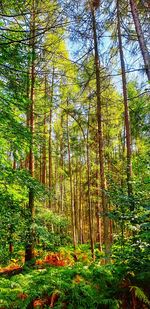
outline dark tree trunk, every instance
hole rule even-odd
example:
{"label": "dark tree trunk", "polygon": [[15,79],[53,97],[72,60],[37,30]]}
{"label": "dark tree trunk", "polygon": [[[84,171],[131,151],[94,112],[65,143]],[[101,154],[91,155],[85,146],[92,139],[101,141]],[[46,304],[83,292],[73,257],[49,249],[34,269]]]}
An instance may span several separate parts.
{"label": "dark tree trunk", "polygon": [[63,134],[63,115],[61,115],[61,129],[60,144],[60,165],[61,169],[60,180],[60,205],[61,211],[63,214],[64,208],[64,202],[63,200],[64,196],[63,192],[64,194],[63,185],[64,180],[63,171],[62,173],[64,166],[64,154],[63,156],[64,149]]}
{"label": "dark tree trunk", "polygon": [[82,201],[82,168],[81,159],[80,161],[79,176],[79,236],[80,244],[84,243],[83,242],[83,216]]}
{"label": "dark tree trunk", "polygon": [[[43,144],[42,159],[42,182],[45,186],[46,182],[46,109],[44,112],[43,127]],[[45,101],[47,98],[47,79],[45,75]],[[46,101],[45,103],[45,110],[46,108]]]}
{"label": "dark tree trunk", "polygon": [[49,207],[51,210],[52,206],[52,194],[51,196],[52,191],[53,175],[52,157],[52,111],[53,99],[54,83],[54,66],[53,68],[52,77],[52,81],[50,97],[50,104],[49,121],[49,188],[50,192],[49,203]]}
{"label": "dark tree trunk", "polygon": [[[87,137],[86,149],[87,151],[87,174],[88,190],[88,206],[89,222],[89,229],[91,249],[92,256],[93,260],[95,260],[94,245],[94,237],[93,222],[92,218],[93,214],[92,211],[91,194],[91,189],[90,172],[90,157],[89,140],[89,114],[88,115],[88,120]],[[89,112],[90,114],[90,103],[89,105]]]}
{"label": "dark tree trunk", "polygon": [[102,114],[101,97],[101,93],[100,72],[100,62],[98,50],[97,32],[96,29],[95,11],[92,7],[91,9],[92,17],[93,36],[94,42],[95,62],[96,83],[97,104],[97,112],[98,132],[99,153],[100,173],[100,179],[101,183],[100,186],[101,192],[101,196],[103,215],[104,234],[104,238],[105,250],[106,255],[109,254],[110,249],[109,238],[109,229],[108,212],[108,208],[106,196],[106,184],[105,180],[104,161],[104,148],[103,133]]}
{"label": "dark tree trunk", "polygon": [[128,105],[127,88],[126,74],[125,70],[125,66],[124,57],[122,40],[121,33],[120,13],[120,9],[119,0],[117,0],[117,24],[118,34],[119,48],[121,67],[122,79],[123,95],[124,105],[125,123],[126,139],[127,159],[127,181],[128,195],[130,203],[130,210],[134,210],[133,194],[132,183],[132,160],[131,141],[131,135],[130,124],[129,109]]}
{"label": "dark tree trunk", "polygon": [[[100,197],[99,186],[100,188],[99,179],[99,169],[97,168],[96,175],[96,184],[97,196],[96,213],[97,229],[96,241],[98,242],[99,249],[102,253],[102,237],[101,228],[102,230],[101,221],[100,214],[101,210],[100,201]],[[96,153],[96,155],[97,167],[98,167],[98,153]]]}
{"label": "dark tree trunk", "polygon": [[[31,102],[30,107],[30,123],[31,141],[30,145],[29,162],[29,168],[30,174],[33,178],[34,176],[34,165],[33,144],[34,124],[34,98],[35,78],[35,4],[34,0],[33,0],[32,4],[31,25],[31,43],[30,43],[32,51],[31,75],[31,81],[30,98]],[[26,247],[25,254],[25,262],[27,262],[31,260],[34,256],[34,236],[33,229],[32,225],[34,217],[34,190],[30,186],[29,191],[29,195],[28,214],[29,218],[28,227],[28,231]]]}
{"label": "dark tree trunk", "polygon": [[130,0],[130,5],[132,14],[135,27],[138,40],[142,55],[145,67],[145,69],[149,82],[150,80],[150,55],[145,41],[143,32],[138,12],[137,5],[135,0]]}
{"label": "dark tree trunk", "polygon": [[69,127],[69,118],[67,114],[67,136],[68,152],[68,158],[69,170],[70,186],[70,192],[71,206],[72,222],[72,229],[73,241],[74,247],[75,249],[77,244],[76,235],[75,218],[75,213],[73,197],[73,185],[72,172],[71,155],[70,144]]}

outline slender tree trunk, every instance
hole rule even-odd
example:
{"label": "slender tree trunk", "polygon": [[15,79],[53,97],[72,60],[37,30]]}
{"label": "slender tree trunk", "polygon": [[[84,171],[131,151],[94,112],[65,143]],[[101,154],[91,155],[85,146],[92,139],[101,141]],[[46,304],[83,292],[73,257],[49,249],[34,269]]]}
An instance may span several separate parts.
{"label": "slender tree trunk", "polygon": [[71,206],[72,222],[72,227],[73,241],[74,247],[75,249],[77,244],[76,241],[76,235],[75,218],[75,213],[73,197],[73,187],[72,170],[71,159],[70,142],[69,129],[69,125],[68,114],[67,116],[67,136],[68,152],[68,157],[69,169],[70,185],[70,192]]}
{"label": "slender tree trunk", "polygon": [[15,156],[15,154],[13,154],[13,169],[16,170],[17,164]]}
{"label": "slender tree trunk", "polygon": [[[11,257],[11,253],[12,254],[14,249],[13,242],[13,226],[10,222],[9,229],[8,228],[9,232],[9,237],[8,241],[9,245],[9,251]],[[15,153],[13,153],[13,168],[15,171],[17,167],[17,163],[15,157]]]}
{"label": "slender tree trunk", "polygon": [[64,208],[63,193],[63,181],[64,183],[63,171],[62,173],[64,166],[63,150],[64,146],[63,139],[63,115],[61,115],[61,129],[60,144],[60,166],[61,170],[60,179],[60,205],[61,211],[63,214]]}
{"label": "slender tree trunk", "polygon": [[14,249],[12,241],[10,242],[9,243],[9,252],[11,256],[12,254]]}
{"label": "slender tree trunk", "polygon": [[[58,193],[57,180],[58,182],[58,156],[57,158],[56,156],[54,166],[53,168],[54,172],[54,176],[53,178],[55,179],[53,181],[54,193],[56,197]],[[52,206],[53,211],[57,212],[58,208],[58,199],[59,198],[55,199],[55,202]],[[56,152],[57,154],[59,151],[59,146],[57,141]]]}
{"label": "slender tree trunk", "polygon": [[94,238],[93,221],[92,219],[93,215],[92,210],[91,195],[91,191],[90,170],[90,157],[89,140],[89,119],[90,107],[90,103],[89,106],[88,120],[87,137],[87,141],[86,145],[87,155],[87,174],[88,190],[88,207],[89,223],[90,240],[91,247],[91,251],[93,260],[95,260],[94,245]]}
{"label": "slender tree trunk", "polygon": [[[102,241],[101,224],[100,211],[101,213],[100,198],[99,186],[100,188],[99,179],[99,170],[97,167],[96,176],[96,182],[97,198],[96,212],[97,228],[97,235],[96,240],[98,243],[99,249],[102,253]],[[98,155],[96,152],[96,157],[97,165],[98,167]]]}
{"label": "slender tree trunk", "polygon": [[[106,102],[106,119],[107,117],[106,125],[106,129],[105,136],[108,149],[107,158],[107,173],[108,175],[111,174],[111,158],[112,160],[111,155],[110,149],[111,149],[110,141],[111,139],[109,129],[109,111],[108,106],[109,102],[107,100]],[[109,220],[109,227],[110,241],[110,245],[112,245],[113,239],[113,222],[110,218]],[[110,199],[108,201],[108,206],[109,210],[111,210],[111,206]],[[109,183],[109,181],[107,187],[109,192],[110,189]]]}
{"label": "slender tree trunk", "polygon": [[79,177],[79,236],[80,244],[84,243],[83,242],[83,216],[82,201],[82,168],[81,159],[80,161]]}
{"label": "slender tree trunk", "polygon": [[132,14],[135,27],[138,40],[141,51],[142,54],[145,67],[145,69],[149,82],[150,80],[150,54],[149,52],[145,41],[143,32],[138,12],[137,5],[135,0],[130,0],[130,5]]}
{"label": "slender tree trunk", "polygon": [[99,150],[100,170],[101,190],[101,195],[103,214],[104,235],[104,239],[105,249],[106,255],[109,254],[110,247],[109,240],[109,231],[108,212],[108,208],[106,196],[106,184],[105,180],[104,161],[104,148],[103,133],[102,116],[101,95],[100,73],[100,63],[98,49],[98,45],[96,27],[95,12],[94,8],[91,8],[92,18],[93,36],[94,42],[95,62],[96,82],[97,103],[97,114],[98,130]]}
{"label": "slender tree trunk", "polygon": [[76,241],[78,244],[78,238],[79,222],[78,218],[79,210],[78,195],[78,162],[76,157],[75,161],[76,160],[75,166],[76,164],[76,170],[74,180],[74,203],[75,215],[75,219],[76,235]]}
{"label": "slender tree trunk", "polygon": [[39,180],[42,184],[42,147],[41,145],[39,150],[40,152],[40,160],[39,173]]}
{"label": "slender tree trunk", "polygon": [[[28,69],[27,78],[27,86],[26,91],[28,100],[30,97],[30,69]],[[28,106],[27,109],[26,121],[26,125],[29,129],[30,125],[30,106]],[[29,154],[27,154],[25,161],[25,169],[28,170],[29,168]],[[29,63],[28,66],[29,68]]]}
{"label": "slender tree trunk", "polygon": [[51,107],[50,105],[49,120],[49,188],[50,192],[49,203],[49,207],[51,210],[52,206],[52,197],[51,195],[52,191],[53,175],[52,158],[52,109],[53,99],[54,83],[54,68],[53,66],[52,79],[51,92],[50,94],[51,98],[50,103]]}
{"label": "slender tree trunk", "polygon": [[24,162],[21,158],[20,163],[20,169],[23,169],[24,167]]}
{"label": "slender tree trunk", "polygon": [[132,159],[131,140],[130,120],[129,113],[129,111],[127,93],[127,83],[126,79],[125,66],[124,57],[122,40],[121,33],[120,13],[120,9],[119,0],[117,0],[117,27],[118,33],[119,49],[121,66],[122,80],[123,93],[124,105],[125,121],[126,139],[127,159],[127,181],[128,195],[130,202],[130,210],[134,210],[133,194],[132,183],[131,184],[132,178]]}
{"label": "slender tree trunk", "polygon": [[[46,109],[44,112],[43,128],[43,144],[42,159],[42,182],[45,186],[46,182]],[[47,97],[47,80],[45,75],[45,101]],[[45,110],[46,108],[46,101],[45,103]]]}
{"label": "slender tree trunk", "polygon": [[49,188],[50,192],[49,203],[49,207],[51,210],[52,206],[52,195],[51,197],[52,189],[52,182],[53,174],[52,159],[52,107],[50,108],[49,119]]}
{"label": "slender tree trunk", "polygon": [[[30,174],[33,178],[34,176],[34,165],[33,144],[34,124],[34,98],[35,78],[35,4],[34,0],[32,2],[31,27],[31,43],[32,53],[31,74],[31,88],[30,97],[31,101],[30,110],[30,126],[31,140],[29,158],[29,168]],[[30,186],[29,191],[29,202],[28,206],[29,222],[27,240],[25,254],[25,262],[30,261],[34,256],[34,238],[32,225],[34,216],[34,190]]]}

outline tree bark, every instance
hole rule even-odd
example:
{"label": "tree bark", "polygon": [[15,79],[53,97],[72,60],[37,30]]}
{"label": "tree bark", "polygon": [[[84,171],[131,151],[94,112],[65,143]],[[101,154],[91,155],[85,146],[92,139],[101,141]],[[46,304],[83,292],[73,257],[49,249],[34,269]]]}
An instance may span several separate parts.
{"label": "tree bark", "polygon": [[96,242],[97,240],[100,252],[102,252],[102,227],[100,215],[101,209],[100,201],[100,197],[99,186],[100,188],[99,179],[100,181],[99,177],[98,160],[98,154],[97,152],[99,151],[96,151],[96,159],[97,163],[96,178],[96,192],[97,190],[96,194],[97,196],[96,213],[97,229]]}
{"label": "tree bark", "polygon": [[61,211],[63,214],[64,208],[64,196],[63,192],[64,194],[63,186],[64,178],[63,174],[64,162],[64,158],[63,154],[64,150],[63,133],[63,116],[61,113],[61,127],[60,142],[60,166],[61,170],[60,179],[60,205]]}
{"label": "tree bark", "polygon": [[75,162],[76,160],[75,164],[76,168],[74,179],[74,203],[75,215],[75,219],[76,235],[76,241],[78,244],[78,238],[79,232],[78,234],[79,228],[79,204],[78,200],[79,202],[78,195],[78,161],[76,157]]}
{"label": "tree bark", "polygon": [[82,199],[82,168],[81,157],[80,160],[79,175],[79,240],[81,245],[83,242],[83,213],[82,202],[83,204]]}
{"label": "tree bark", "polygon": [[52,206],[52,195],[51,197],[52,189],[53,175],[52,158],[52,109],[53,99],[54,83],[54,68],[53,66],[52,79],[51,92],[50,96],[51,96],[50,104],[49,121],[49,188],[50,192],[49,201],[49,207],[51,210]]}
{"label": "tree bark", "polygon": [[70,191],[71,207],[72,223],[72,228],[73,240],[74,248],[76,248],[77,243],[76,239],[76,235],[75,218],[75,213],[73,197],[73,185],[72,172],[71,157],[70,144],[69,127],[69,123],[68,114],[67,116],[67,136],[68,152],[68,158],[69,170],[70,186]]}
{"label": "tree bark", "polygon": [[88,120],[87,137],[86,149],[87,151],[87,175],[88,191],[88,207],[89,223],[90,240],[91,247],[91,251],[93,260],[95,260],[94,245],[94,236],[93,223],[92,216],[93,218],[92,210],[91,195],[91,191],[90,170],[90,157],[89,140],[89,119],[90,107],[90,103],[89,105]]}
{"label": "tree bark", "polygon": [[[30,145],[29,162],[29,170],[31,177],[34,177],[34,162],[33,145],[34,125],[34,99],[35,79],[35,1],[33,0],[32,3],[31,24],[31,46],[32,52],[31,73],[31,81],[30,98],[31,102],[30,107],[30,125],[31,141]],[[25,254],[25,262],[27,262],[31,260],[34,256],[34,241],[33,230],[32,226],[34,217],[34,190],[30,186],[29,191],[29,197],[28,212],[29,218],[28,227],[28,231],[26,247]]]}
{"label": "tree bark", "polygon": [[[46,109],[44,112],[43,128],[43,144],[42,159],[42,182],[45,186],[46,182]],[[45,101],[47,97],[47,80],[45,75]],[[45,104],[45,109],[46,107],[46,102]]]}
{"label": "tree bark", "polygon": [[145,67],[145,69],[149,82],[150,80],[150,55],[145,41],[143,32],[139,17],[137,5],[135,0],[130,0],[131,13],[132,13],[134,23],[137,36],[138,40],[142,55]]}
{"label": "tree bark", "polygon": [[132,159],[131,140],[131,133],[130,124],[129,109],[128,105],[127,88],[126,74],[125,70],[125,66],[124,57],[122,40],[121,33],[120,13],[120,9],[119,0],[117,0],[117,25],[118,35],[119,49],[121,66],[122,80],[123,95],[124,105],[125,121],[126,139],[127,159],[127,181],[128,195],[130,203],[130,210],[134,210],[133,194],[132,183],[131,184],[132,178]]}
{"label": "tree bark", "polygon": [[[30,71],[29,66],[30,66],[28,62],[28,66],[27,79],[27,87],[26,85],[27,89],[26,87],[27,98],[30,98]],[[26,125],[29,129],[30,125],[30,106],[27,107],[26,121]],[[29,168],[29,154],[27,154],[25,161],[25,169],[28,170]]]}
{"label": "tree bark", "polygon": [[108,208],[106,196],[106,184],[105,180],[104,161],[104,148],[103,133],[102,116],[101,95],[100,73],[100,61],[99,57],[98,48],[97,34],[96,27],[95,12],[94,8],[91,8],[92,18],[93,38],[94,42],[95,62],[96,83],[97,106],[97,113],[98,133],[99,153],[100,170],[101,190],[101,195],[103,214],[104,235],[104,239],[105,251],[106,255],[109,254],[110,249],[109,238],[109,231],[108,212]]}

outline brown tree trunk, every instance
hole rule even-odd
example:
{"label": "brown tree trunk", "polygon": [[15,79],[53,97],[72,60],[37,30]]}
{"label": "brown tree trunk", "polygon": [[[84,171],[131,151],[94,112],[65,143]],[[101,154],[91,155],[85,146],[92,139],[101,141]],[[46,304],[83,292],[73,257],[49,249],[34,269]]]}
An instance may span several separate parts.
{"label": "brown tree trunk", "polygon": [[39,150],[40,152],[40,156],[39,161],[40,159],[40,163],[39,166],[40,164],[39,169],[39,180],[42,184],[42,147],[41,145]]}
{"label": "brown tree trunk", "polygon": [[[30,145],[29,162],[29,169],[31,177],[34,177],[34,165],[33,144],[34,124],[34,98],[35,78],[35,4],[34,0],[32,2],[31,24],[31,45],[32,53],[31,74],[31,87],[30,98],[31,102],[30,107],[30,125],[31,141]],[[28,227],[28,231],[26,247],[25,252],[25,262],[30,261],[34,256],[34,241],[33,230],[32,226],[34,215],[34,190],[30,186],[29,191],[29,197],[28,212],[29,218]]]}
{"label": "brown tree trunk", "polygon": [[17,164],[15,156],[15,154],[13,154],[13,169],[16,170]]}
{"label": "brown tree trunk", "polygon": [[71,157],[70,144],[69,127],[69,118],[67,114],[67,136],[68,152],[68,158],[69,170],[70,186],[70,197],[71,207],[72,223],[72,229],[73,241],[74,247],[75,249],[77,244],[76,239],[76,235],[75,218],[75,213],[73,197],[73,187],[72,170]]}
{"label": "brown tree trunk", "polygon": [[149,82],[150,80],[150,55],[145,41],[143,32],[138,12],[137,5],[135,0],[130,0],[130,5],[133,18],[134,23],[137,36],[138,40],[142,55],[145,67],[145,69]]}
{"label": "brown tree trunk", "polygon": [[[27,78],[27,89],[26,87],[27,98],[30,98],[30,69],[28,69]],[[30,106],[28,106],[27,109],[26,121],[26,125],[29,129],[30,123]],[[25,161],[25,169],[28,170],[29,168],[29,154],[27,154]],[[29,64],[28,65],[29,67]]]}
{"label": "brown tree trunk", "polygon": [[92,18],[93,37],[94,41],[95,62],[96,83],[97,104],[97,115],[98,131],[99,151],[100,170],[101,190],[101,195],[103,214],[104,235],[104,239],[105,251],[106,255],[109,254],[110,249],[109,238],[109,229],[108,212],[108,208],[106,196],[106,184],[105,180],[104,161],[104,148],[103,133],[102,116],[101,95],[100,73],[100,63],[98,49],[97,33],[96,28],[95,12],[94,8],[91,8]]}
{"label": "brown tree trunk", "polygon": [[[46,109],[44,112],[43,128],[43,144],[42,159],[42,182],[45,186],[46,182]],[[47,97],[47,80],[45,75],[45,101]],[[45,104],[45,109],[46,107],[46,102]]]}
{"label": "brown tree trunk", "polygon": [[134,210],[133,194],[132,183],[131,184],[132,178],[132,159],[131,140],[130,120],[129,113],[129,111],[127,93],[127,85],[125,67],[124,56],[123,49],[121,33],[120,13],[120,9],[119,0],[117,0],[117,27],[118,33],[119,49],[121,66],[122,80],[123,93],[124,105],[125,121],[126,139],[127,159],[127,181],[128,195],[130,202],[130,210]]}
{"label": "brown tree trunk", "polygon": [[60,144],[60,166],[61,170],[60,179],[60,205],[61,211],[63,214],[64,208],[63,193],[63,183],[64,181],[63,172],[62,172],[64,167],[64,163],[63,150],[64,146],[63,139],[63,115],[61,115],[61,129]]}
{"label": "brown tree trunk", "polygon": [[[97,233],[96,240],[98,243],[99,249],[102,253],[102,241],[101,224],[100,211],[101,213],[100,199],[99,186],[100,188],[99,179],[99,170],[97,167],[96,176],[96,181],[97,199],[96,212],[97,228]],[[98,155],[96,152],[96,161],[99,161],[98,160]],[[98,162],[97,162],[97,166],[98,166]]]}
{"label": "brown tree trunk", "polygon": [[[12,254],[14,249],[13,240],[13,231],[12,233],[13,229],[13,225],[11,223],[9,226],[9,241],[8,239],[9,246],[9,250],[10,256]],[[13,155],[13,168],[15,171],[17,167],[17,163],[15,157],[15,152]]]}
{"label": "brown tree trunk", "polygon": [[81,159],[80,161],[79,176],[79,240],[81,245],[83,242],[83,216],[82,201],[82,168]]}
{"label": "brown tree trunk", "polygon": [[79,223],[79,219],[78,221],[79,215],[78,217],[79,213],[79,209],[78,196],[78,163],[77,159],[75,159],[76,161],[75,166],[76,164],[76,170],[74,178],[74,203],[75,215],[75,219],[76,235],[76,241],[78,244],[78,239]]}
{"label": "brown tree trunk", "polygon": [[52,158],[52,110],[53,98],[54,82],[54,68],[53,66],[52,79],[51,91],[50,96],[51,96],[50,103],[49,121],[49,188],[50,192],[49,203],[49,207],[51,210],[52,206],[52,194],[51,196],[52,191],[53,175]]}
{"label": "brown tree trunk", "polygon": [[9,244],[9,252],[11,256],[12,254],[14,249],[12,241],[10,241]]}
{"label": "brown tree trunk", "polygon": [[89,140],[89,119],[90,107],[90,103],[89,106],[88,120],[87,137],[87,141],[86,145],[87,155],[87,174],[88,192],[88,206],[89,224],[89,228],[91,249],[92,256],[93,260],[95,260],[94,245],[94,238],[93,221],[92,219],[93,215],[92,210],[91,195],[91,191],[90,170],[90,157]]}

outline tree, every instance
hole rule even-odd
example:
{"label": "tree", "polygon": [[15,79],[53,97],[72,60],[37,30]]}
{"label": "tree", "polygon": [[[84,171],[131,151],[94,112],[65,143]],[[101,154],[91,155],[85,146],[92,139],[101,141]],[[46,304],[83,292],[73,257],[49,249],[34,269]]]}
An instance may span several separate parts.
{"label": "tree", "polygon": [[100,183],[101,189],[101,194],[102,204],[104,223],[104,242],[106,249],[106,254],[110,253],[109,252],[109,246],[108,225],[108,208],[106,196],[106,181],[105,176],[104,155],[104,142],[103,137],[102,116],[102,109],[101,94],[100,75],[100,62],[98,50],[98,45],[96,29],[95,10],[97,6],[95,8],[95,3],[92,3],[91,8],[92,17],[93,37],[94,43],[95,63],[96,85],[97,106],[97,112],[98,132],[99,153],[100,173],[100,177],[101,185]]}
{"label": "tree", "polygon": [[149,82],[150,80],[150,56],[144,37],[144,35],[141,24],[138,12],[137,3],[136,5],[136,0],[130,0],[131,13],[132,13],[134,23],[137,36],[140,48],[144,63],[145,67],[145,69]]}
{"label": "tree", "polygon": [[126,139],[127,159],[127,179],[128,195],[130,203],[130,209],[133,210],[134,210],[133,194],[132,181],[132,159],[131,140],[130,122],[129,115],[128,101],[127,92],[127,86],[125,68],[124,55],[123,50],[121,34],[120,14],[120,9],[119,0],[117,2],[117,22],[118,36],[119,48],[121,67],[122,77],[123,97],[124,101],[125,121]]}
{"label": "tree", "polygon": [[[29,157],[29,171],[31,175],[31,177],[34,177],[34,163],[33,144],[34,124],[34,115],[35,95],[35,45],[35,34],[36,36],[35,29],[35,0],[32,1],[31,16],[31,30],[30,28],[31,34],[31,40],[30,44],[31,48],[31,78],[30,95],[30,99],[31,101],[30,106],[30,110],[29,114],[30,114],[29,126],[31,135],[31,139]],[[30,186],[29,191],[29,203],[28,207],[29,215],[29,224],[28,228],[29,228],[28,240],[26,245],[25,260],[27,262],[31,260],[34,256],[34,251],[33,228],[34,208],[34,190]]]}

